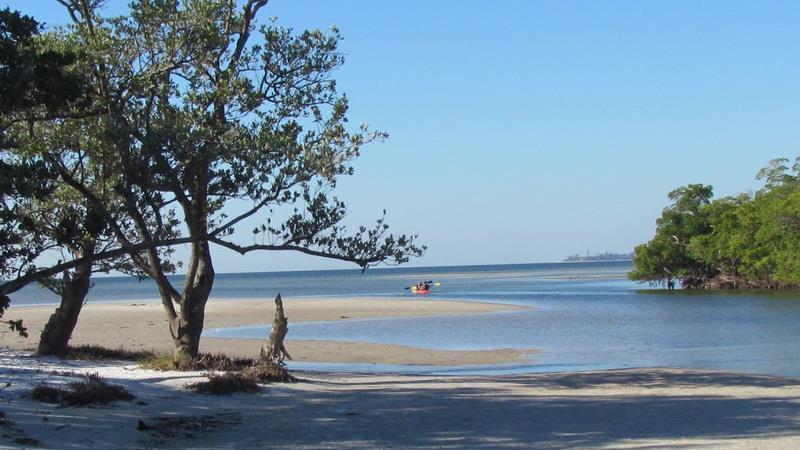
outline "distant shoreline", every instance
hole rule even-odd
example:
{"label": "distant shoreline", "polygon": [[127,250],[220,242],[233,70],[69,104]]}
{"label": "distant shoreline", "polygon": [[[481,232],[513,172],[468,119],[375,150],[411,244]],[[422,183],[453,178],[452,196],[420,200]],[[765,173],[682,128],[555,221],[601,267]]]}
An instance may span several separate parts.
{"label": "distant shoreline", "polygon": [[[575,259],[571,260],[567,259],[568,260],[559,261],[559,263],[571,263],[580,262],[587,263],[610,262],[632,262],[632,259],[626,259]],[[580,258],[585,258],[584,256]]]}
{"label": "distant shoreline", "polygon": [[632,262],[634,253],[607,253],[609,252],[600,254],[582,256],[577,254],[569,256],[563,262],[617,262],[628,261]]}
{"label": "distant shoreline", "polygon": [[[577,263],[584,262],[588,263],[601,262],[631,262],[632,258],[620,258],[622,259],[594,260],[562,260],[538,262],[504,263],[443,265],[417,266],[374,267],[367,270],[366,274],[377,272],[391,271],[403,274],[414,275],[418,272],[445,271],[453,269],[486,268],[495,268],[499,269],[526,266],[535,266],[558,265],[565,263]],[[230,272],[218,271],[215,275],[251,275],[272,274],[277,275],[354,273],[361,272],[360,268],[355,267],[350,269],[344,268],[311,269],[303,270],[274,270]],[[95,274],[92,279],[100,279],[126,278],[135,279],[132,275],[110,274]],[[169,278],[185,276],[185,273],[168,274]]]}

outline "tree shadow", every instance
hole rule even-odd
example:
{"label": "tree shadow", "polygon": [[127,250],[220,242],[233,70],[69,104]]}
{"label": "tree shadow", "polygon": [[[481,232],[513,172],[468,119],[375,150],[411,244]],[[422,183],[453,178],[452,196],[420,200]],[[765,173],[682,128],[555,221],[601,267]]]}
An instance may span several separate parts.
{"label": "tree shadow", "polygon": [[[656,368],[618,369],[602,371],[546,373],[534,374],[487,376],[437,375],[397,375],[397,377],[408,377],[402,381],[407,384],[424,384],[433,379],[449,379],[453,381],[466,380],[487,380],[497,384],[516,384],[523,383],[530,386],[571,389],[591,388],[607,385],[636,386],[652,388],[684,386],[701,387],[750,387],[775,388],[800,386],[800,379],[754,374],[704,371],[700,370]],[[372,375],[364,374],[329,374],[330,380],[315,379],[312,374],[306,373],[298,378],[307,383],[337,385],[337,379],[357,379],[361,377],[366,381],[358,381],[363,385],[375,384],[380,385],[383,381],[369,381]]]}
{"label": "tree shadow", "polygon": [[[588,391],[571,394],[569,390],[619,384],[665,388],[716,386],[786,387],[798,385],[794,380],[769,380],[759,376],[692,373],[651,374],[645,370],[594,374],[565,374],[552,377],[514,377],[503,379],[500,387],[453,388],[445,386],[432,388],[425,382],[400,387],[358,384],[358,391],[336,390],[328,392],[294,392],[287,401],[310,405],[301,425],[314,433],[288,432],[292,439],[282,440],[280,432],[272,443],[276,445],[321,445],[320,436],[325,437],[325,445],[350,445],[357,441],[367,447],[502,447],[511,446],[561,448],[607,446],[630,440],[729,439],[747,437],[797,436],[800,413],[798,397],[765,395],[747,398],[719,395],[649,395],[589,395]],[[551,387],[566,388],[560,392],[546,392]],[[536,389],[532,394],[526,388]]]}
{"label": "tree shadow", "polygon": [[[718,440],[790,436],[800,438],[800,381],[755,375],[661,369],[642,369],[584,373],[569,373],[489,377],[395,376],[335,376],[324,381],[270,385],[258,395],[204,396],[162,382],[183,378],[178,373],[115,381],[125,385],[138,397],[135,401],[95,408],[61,408],[32,402],[24,395],[4,395],[4,410],[16,424],[41,442],[61,448],[104,447],[151,447],[358,448],[416,447],[473,448],[533,447],[562,448],[613,446],[633,442],[643,447],[682,444],[684,440],[703,439]],[[161,423],[177,424],[175,436],[155,433]],[[47,374],[19,366],[15,374],[33,378]],[[213,423],[223,424],[207,429],[200,426],[181,431],[182,424]],[[141,420],[150,430],[136,428]]]}
{"label": "tree shadow", "polygon": [[496,380],[506,382],[518,382],[522,381],[534,383],[541,386],[546,386],[575,389],[608,385],[632,385],[656,388],[661,387],[673,387],[682,385],[700,387],[783,387],[800,386],[800,380],[766,375],[704,371],[696,370],[654,369],[627,369],[592,372],[558,373],[529,376],[508,376]]}

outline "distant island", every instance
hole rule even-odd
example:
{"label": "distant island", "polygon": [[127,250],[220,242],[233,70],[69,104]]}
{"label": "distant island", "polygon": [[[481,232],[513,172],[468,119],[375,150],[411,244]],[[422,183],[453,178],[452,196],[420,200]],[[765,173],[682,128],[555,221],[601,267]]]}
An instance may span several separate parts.
{"label": "distant island", "polygon": [[663,209],[661,217],[656,220],[655,234],[650,241],[635,247],[633,262],[634,270],[627,275],[632,280],[674,288],[677,282],[685,289],[800,289],[800,156],[792,163],[786,158],[775,159],[758,172],[757,178],[763,182],[763,187],[754,193],[747,192],[731,197],[713,198],[713,189],[711,185],[693,184],[675,189],[667,195],[672,204]]}
{"label": "distant island", "polygon": [[577,262],[600,261],[632,260],[633,256],[633,253],[617,253],[606,252],[589,256],[588,252],[587,255],[583,256],[577,254],[567,257],[563,262]]}

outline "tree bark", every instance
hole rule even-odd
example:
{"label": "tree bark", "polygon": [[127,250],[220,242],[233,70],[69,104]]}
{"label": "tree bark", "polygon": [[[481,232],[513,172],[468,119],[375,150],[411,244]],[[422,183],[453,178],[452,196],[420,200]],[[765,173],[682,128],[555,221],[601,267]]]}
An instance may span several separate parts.
{"label": "tree bark", "polygon": [[178,310],[167,311],[170,320],[173,342],[173,356],[177,367],[188,367],[195,361],[199,353],[199,346],[204,324],[204,310],[212,289],[215,275],[207,241],[203,241],[193,245],[192,253],[183,292],[178,299]]}
{"label": "tree bark", "polygon": [[60,305],[50,317],[41,334],[37,350],[38,355],[66,356],[69,342],[75,327],[85,299],[90,287],[90,282],[92,262],[79,265],[72,274],[64,271],[64,281]]}
{"label": "tree bark", "polygon": [[262,346],[260,354],[262,361],[269,361],[274,363],[281,364],[285,358],[292,359],[284,346],[283,342],[288,330],[288,319],[284,314],[282,299],[280,293],[275,297],[276,310],[272,328],[264,345]]}

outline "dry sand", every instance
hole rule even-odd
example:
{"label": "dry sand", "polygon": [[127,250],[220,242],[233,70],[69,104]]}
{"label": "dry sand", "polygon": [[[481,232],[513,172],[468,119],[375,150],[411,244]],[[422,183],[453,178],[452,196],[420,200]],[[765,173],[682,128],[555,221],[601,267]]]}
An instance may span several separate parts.
{"label": "dry sand", "polygon": [[[287,349],[296,361],[346,363],[422,365],[475,365],[513,363],[528,359],[536,351],[532,349],[499,349],[487,351],[446,351],[421,349],[397,345],[311,340],[293,340],[291,334],[291,323],[315,321],[339,321],[378,318],[437,316],[487,313],[520,310],[524,307],[475,302],[423,300],[415,299],[337,298],[315,299],[283,298],[290,329],[286,342]],[[95,344],[107,347],[170,352],[171,345],[168,327],[160,302],[138,302],[85,304],[71,341],[72,345]],[[211,298],[206,309],[205,329],[245,325],[270,324],[274,315],[274,300],[236,300]],[[56,306],[12,306],[6,314],[7,318],[23,318],[31,336],[25,340],[4,327],[0,333],[0,346],[12,349],[33,350],[42,328]],[[262,341],[255,339],[202,338],[201,352],[222,352],[232,356],[257,357]]]}
{"label": "dry sand", "polygon": [[[201,373],[155,372],[120,363],[91,363],[27,357],[7,352],[0,354],[0,384],[11,383],[0,391],[0,408],[6,415],[0,426],[0,446],[55,448],[366,448],[742,448],[787,449],[800,447],[800,381],[784,378],[690,370],[650,369],[489,377],[303,374],[301,383],[266,385],[260,393],[219,396],[197,394],[185,389],[185,383],[202,379]],[[133,401],[93,407],[60,407],[31,400],[29,391],[40,383],[61,384],[75,379],[64,375],[64,369],[78,373],[97,372],[111,383],[123,385],[137,397]]]}

